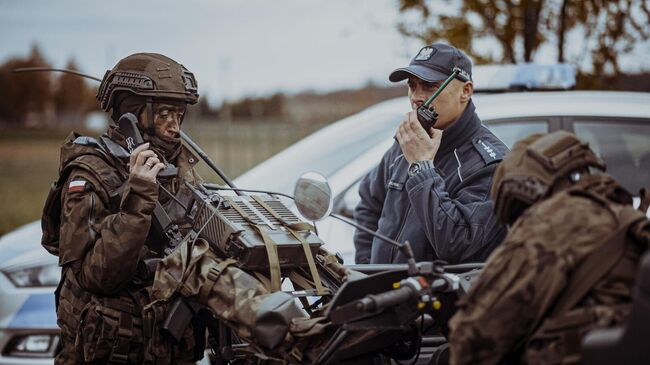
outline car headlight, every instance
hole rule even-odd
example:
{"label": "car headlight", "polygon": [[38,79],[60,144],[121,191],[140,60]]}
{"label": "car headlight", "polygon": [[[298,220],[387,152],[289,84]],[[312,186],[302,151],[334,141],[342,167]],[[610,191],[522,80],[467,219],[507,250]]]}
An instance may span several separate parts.
{"label": "car headlight", "polygon": [[60,339],[57,334],[31,334],[27,335],[18,335],[11,340],[8,345],[3,351],[3,355],[18,357],[28,357],[51,358],[55,356],[56,349],[59,344]]}
{"label": "car headlight", "polygon": [[16,287],[42,287],[57,286],[60,278],[60,267],[56,264],[49,264],[47,265],[37,266],[15,270],[12,271],[8,270],[4,271],[5,274]]}

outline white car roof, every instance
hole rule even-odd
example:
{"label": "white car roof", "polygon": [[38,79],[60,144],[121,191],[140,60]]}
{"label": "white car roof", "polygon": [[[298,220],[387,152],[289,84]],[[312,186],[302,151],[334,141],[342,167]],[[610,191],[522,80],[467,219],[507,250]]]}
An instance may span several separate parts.
{"label": "white car roof", "polygon": [[473,98],[476,106],[477,113],[483,121],[498,119],[537,116],[578,116],[650,118],[650,93],[632,92],[586,91],[565,91],[563,92],[530,92],[487,94],[475,94]]}

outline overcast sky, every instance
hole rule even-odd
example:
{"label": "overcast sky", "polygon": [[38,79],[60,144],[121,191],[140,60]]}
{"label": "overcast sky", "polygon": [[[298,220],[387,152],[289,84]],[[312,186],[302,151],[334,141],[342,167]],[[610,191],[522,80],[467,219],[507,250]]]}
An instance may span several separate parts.
{"label": "overcast sky", "polygon": [[[324,91],[360,86],[370,81],[381,84],[387,83],[387,76],[392,69],[405,65],[421,45],[417,41],[404,38],[396,30],[399,17],[396,0],[231,0],[117,0],[107,1],[61,0],[0,0],[0,63],[10,57],[27,55],[32,44],[37,44],[53,66],[64,67],[69,57],[74,57],[82,71],[100,77],[121,58],[132,53],[144,51],[162,53],[182,63],[195,74],[199,82],[200,92],[214,102],[249,95],[267,95],[276,91],[295,92],[306,90]],[[624,60],[623,66],[648,64],[649,45],[637,52],[646,56]],[[553,57],[541,50],[539,59],[551,61]]]}

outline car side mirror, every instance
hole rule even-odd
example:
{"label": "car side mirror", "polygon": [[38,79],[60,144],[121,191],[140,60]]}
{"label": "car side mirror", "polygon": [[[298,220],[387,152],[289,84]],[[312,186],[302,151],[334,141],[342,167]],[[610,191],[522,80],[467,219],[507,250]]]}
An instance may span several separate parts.
{"label": "car side mirror", "polygon": [[309,172],[300,176],[295,185],[293,196],[298,210],[303,217],[311,221],[318,221],[328,216],[332,208],[333,202],[331,189],[326,178],[320,174],[315,172]]}

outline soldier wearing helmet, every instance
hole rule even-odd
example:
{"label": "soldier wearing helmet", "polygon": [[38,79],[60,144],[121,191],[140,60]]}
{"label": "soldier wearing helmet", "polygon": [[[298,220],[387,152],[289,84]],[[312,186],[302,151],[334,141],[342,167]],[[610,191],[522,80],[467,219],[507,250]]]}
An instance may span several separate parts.
{"label": "soldier wearing helmet", "polygon": [[459,302],[459,310],[451,320],[450,353],[452,364],[498,364],[506,360],[531,364],[566,364],[580,362],[580,344],[582,336],[591,329],[619,325],[629,312],[638,258],[650,241],[650,227],[644,214],[631,208],[632,197],[610,176],[598,170],[605,170],[605,164],[587,145],[571,133],[560,131],[546,135],[536,134],[518,142],[497,169],[491,194],[495,202],[495,213],[500,222],[512,226],[506,238],[490,257],[481,275],[466,297]]}
{"label": "soldier wearing helmet", "polygon": [[[113,69],[106,72],[97,96],[104,111],[112,111],[111,117],[116,123],[122,114],[129,112],[138,117],[138,126],[145,142],[129,154],[127,136],[114,124],[98,139],[72,133],[61,148],[60,178],[50,192],[44,211],[42,243],[47,250],[58,256],[63,277],[56,292],[58,325],[61,329],[61,349],[54,360],[56,364],[107,363],[160,363],[195,359],[192,330],[188,330],[184,340],[176,345],[159,341],[142,315],[142,309],[148,304],[155,266],[149,267],[144,263],[163,256],[162,240],[156,236],[152,221],[152,213],[158,202],[182,231],[187,228],[181,220],[184,212],[181,207],[191,195],[184,182],[195,184],[199,179],[193,167],[197,160],[181,143],[180,131],[187,105],[198,101],[197,84],[192,73],[175,61],[161,54],[137,53],[122,59]],[[177,167],[177,174],[164,179],[156,176],[168,163]]]}
{"label": "soldier wearing helmet", "polygon": [[[44,208],[42,245],[51,253],[57,255],[62,269],[62,278],[56,294],[58,324],[61,329],[61,348],[55,359],[55,364],[79,364],[94,363],[165,364],[199,360],[203,355],[205,332],[204,314],[207,309],[234,330],[239,338],[252,343],[253,350],[245,354],[257,359],[258,352],[266,359],[296,363],[312,362],[327,339],[327,325],[320,322],[322,318],[310,318],[298,308],[292,295],[270,289],[268,282],[237,267],[235,260],[218,257],[205,240],[188,234],[193,225],[186,217],[192,194],[188,185],[196,185],[201,181],[194,169],[197,159],[180,142],[180,129],[187,105],[198,101],[196,80],[187,69],[167,57],[158,54],[138,53],[125,58],[105,74],[97,96],[103,110],[109,112],[116,123],[125,112],[138,116],[137,126],[146,142],[129,153],[130,137],[114,124],[98,139],[72,133],[62,147],[58,181],[52,187]],[[188,326],[172,333],[162,333],[161,329],[178,307],[179,297],[188,298],[201,309]],[[176,250],[169,250],[169,240],[157,227],[157,210],[166,213],[182,239]],[[319,253],[335,277],[340,276],[342,281],[349,272],[324,250]],[[171,164],[177,168],[177,174],[157,174]]]}

